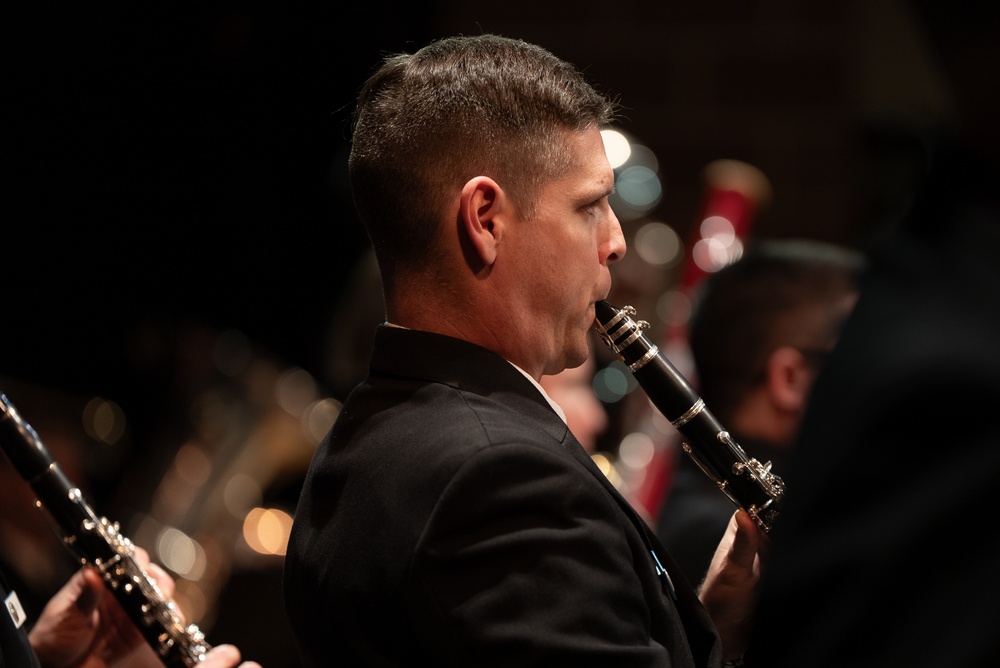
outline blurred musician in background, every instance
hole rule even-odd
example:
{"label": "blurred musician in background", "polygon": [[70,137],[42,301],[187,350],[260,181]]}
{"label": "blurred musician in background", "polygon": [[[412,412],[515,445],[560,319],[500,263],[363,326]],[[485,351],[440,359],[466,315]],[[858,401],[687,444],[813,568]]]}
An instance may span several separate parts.
{"label": "blurred musician in background", "polygon": [[1000,39],[1000,7],[997,3],[912,1],[955,99],[956,116],[924,136],[923,173],[907,216],[874,243],[855,307],[814,385],[791,461],[785,512],[775,530],[749,665],[770,667],[995,666],[1000,655],[1000,584],[995,571],[1000,560],[1000,533],[995,529],[997,484],[1000,474],[1000,274],[1000,123]]}
{"label": "blurred musician in background", "polygon": [[[702,398],[740,445],[761,462],[772,462],[775,471],[784,478],[788,452],[794,440],[812,382],[856,298],[856,282],[865,260],[859,251],[811,240],[771,240],[751,242],[741,258],[703,279],[694,295],[694,310],[686,331]],[[688,456],[680,456],[670,489],[657,517],[657,533],[691,582],[700,582],[733,512],[732,503]]]}

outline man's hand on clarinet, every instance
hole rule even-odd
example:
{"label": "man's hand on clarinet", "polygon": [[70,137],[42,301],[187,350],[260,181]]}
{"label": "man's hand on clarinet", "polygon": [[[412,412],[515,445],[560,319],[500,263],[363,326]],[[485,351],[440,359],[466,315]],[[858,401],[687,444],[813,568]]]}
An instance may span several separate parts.
{"label": "man's hand on clarinet", "polygon": [[746,511],[738,509],[731,519],[727,530],[714,555],[705,579],[699,589],[699,597],[714,622],[722,640],[724,661],[738,660],[748,650],[755,610],[757,604],[762,567],[766,561],[769,540]]}

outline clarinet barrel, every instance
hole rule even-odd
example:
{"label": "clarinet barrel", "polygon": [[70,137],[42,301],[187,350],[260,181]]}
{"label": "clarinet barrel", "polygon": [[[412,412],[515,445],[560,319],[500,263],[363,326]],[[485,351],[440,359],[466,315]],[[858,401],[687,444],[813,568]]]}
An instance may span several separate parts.
{"label": "clarinet barrel", "polygon": [[691,384],[658,349],[642,331],[649,326],[647,322],[632,320],[636,310],[629,305],[619,310],[603,300],[596,304],[595,327],[604,342],[629,369],[652,403],[671,423],[683,438],[683,449],[729,498],[738,507],[747,511],[763,531],[769,532],[779,514],[785,487],[782,479],[770,471],[770,462],[762,464],[748,455],[712,414]]}
{"label": "clarinet barrel", "polygon": [[172,602],[166,598],[154,581],[134,558],[135,548],[128,538],[122,535],[117,524],[97,516],[80,491],[65,475],[35,431],[20,415],[4,394],[0,392],[0,447],[19,474],[37,495],[37,505],[46,510],[68,550],[79,559],[80,565],[91,565],[99,570],[107,587],[163,662],[170,668],[190,668],[203,660],[210,647],[196,625],[184,625]]}

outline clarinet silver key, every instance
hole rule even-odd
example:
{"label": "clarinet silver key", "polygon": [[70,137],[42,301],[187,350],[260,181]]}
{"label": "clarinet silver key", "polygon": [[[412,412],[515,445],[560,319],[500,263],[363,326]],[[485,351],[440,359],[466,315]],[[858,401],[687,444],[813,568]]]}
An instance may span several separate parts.
{"label": "clarinet silver key", "polygon": [[92,565],[100,571],[106,585],[150,645],[168,668],[190,668],[201,662],[211,647],[195,624],[184,624],[172,601],[166,598],[155,582],[135,559],[135,548],[129,539],[120,533],[118,524],[97,515],[79,490],[65,475],[35,431],[22,417],[4,394],[0,392],[0,447],[19,474],[37,494],[37,504],[47,511],[68,550],[84,565]]}
{"label": "clarinet silver key", "polygon": [[783,480],[771,471],[771,462],[762,463],[748,455],[715,418],[691,384],[658,349],[643,331],[649,326],[647,322],[633,319],[637,312],[630,305],[618,310],[604,300],[596,303],[595,328],[606,345],[629,369],[654,406],[667,418],[683,438],[682,448],[708,477],[720,488],[738,508],[746,510],[764,532],[769,532],[778,516],[785,489]]}

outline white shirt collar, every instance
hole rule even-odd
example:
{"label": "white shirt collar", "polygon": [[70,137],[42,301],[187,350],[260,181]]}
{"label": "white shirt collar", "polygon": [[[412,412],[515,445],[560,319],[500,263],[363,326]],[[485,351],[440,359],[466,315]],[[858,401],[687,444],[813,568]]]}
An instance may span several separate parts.
{"label": "white shirt collar", "polygon": [[525,376],[538,390],[561,419],[565,422],[567,421],[566,415],[561,407],[549,396],[541,385],[532,377],[526,372],[515,364],[508,361],[511,365]]}

